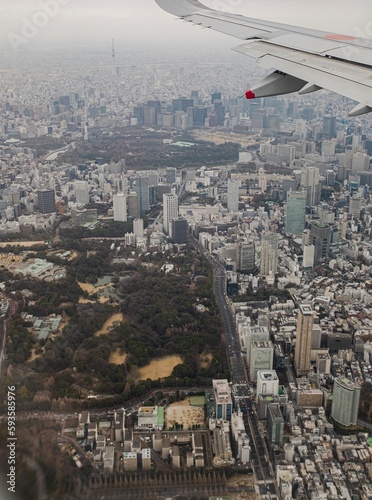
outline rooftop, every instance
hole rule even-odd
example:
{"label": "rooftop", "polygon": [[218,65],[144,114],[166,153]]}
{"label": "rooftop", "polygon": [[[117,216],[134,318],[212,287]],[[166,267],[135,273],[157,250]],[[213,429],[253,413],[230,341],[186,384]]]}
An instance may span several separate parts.
{"label": "rooftop", "polygon": [[306,315],[310,316],[313,315],[313,311],[310,305],[308,304],[302,304],[298,307],[300,307],[300,312],[301,310],[302,315]]}

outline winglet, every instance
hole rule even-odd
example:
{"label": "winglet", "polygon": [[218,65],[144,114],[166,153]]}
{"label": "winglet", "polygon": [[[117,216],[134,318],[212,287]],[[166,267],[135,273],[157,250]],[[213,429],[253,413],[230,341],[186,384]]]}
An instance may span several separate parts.
{"label": "winglet", "polygon": [[368,113],[372,111],[372,107],[364,103],[361,103],[356,106],[349,112],[348,116],[353,117]]}

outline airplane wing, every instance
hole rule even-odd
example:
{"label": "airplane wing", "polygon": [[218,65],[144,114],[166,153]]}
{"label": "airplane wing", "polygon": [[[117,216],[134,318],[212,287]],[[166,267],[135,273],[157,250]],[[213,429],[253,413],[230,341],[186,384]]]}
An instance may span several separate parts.
{"label": "airplane wing", "polygon": [[244,42],[233,50],[255,58],[259,64],[266,69],[274,71],[246,92],[247,99],[258,98],[297,92],[304,94],[323,89],[329,90],[359,102],[348,115],[355,116],[372,111],[372,40],[314,30],[278,23],[270,22],[210,9],[197,0],[156,0],[157,4],[164,10],[188,22],[224,33],[243,40]]}

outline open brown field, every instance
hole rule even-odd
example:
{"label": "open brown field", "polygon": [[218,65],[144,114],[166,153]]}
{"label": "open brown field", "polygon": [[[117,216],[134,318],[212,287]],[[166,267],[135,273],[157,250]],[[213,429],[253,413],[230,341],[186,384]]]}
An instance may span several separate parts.
{"label": "open brown field", "polygon": [[139,369],[138,368],[138,373],[135,373],[134,376],[137,380],[144,380],[148,379],[155,380],[163,378],[170,376],[172,372],[174,367],[178,365],[184,363],[181,357],[177,355],[173,356],[168,356],[160,359],[154,360],[149,364]]}

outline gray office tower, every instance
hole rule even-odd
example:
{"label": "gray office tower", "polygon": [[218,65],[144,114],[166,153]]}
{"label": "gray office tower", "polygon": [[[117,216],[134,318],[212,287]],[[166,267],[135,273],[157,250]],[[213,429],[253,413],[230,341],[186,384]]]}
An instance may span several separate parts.
{"label": "gray office tower", "polygon": [[176,181],[176,169],[174,168],[167,168],[166,171],[166,183],[170,184],[174,184]]}
{"label": "gray office tower", "polygon": [[55,194],[54,190],[50,189],[42,189],[38,191],[38,204],[40,212],[44,214],[52,213],[56,212],[55,198]]}
{"label": "gray office tower", "polygon": [[305,192],[296,192],[290,191],[287,196],[286,218],[285,231],[287,234],[301,235],[305,228],[305,216],[307,196]]}
{"label": "gray office tower", "polygon": [[301,175],[301,186],[307,194],[307,205],[311,206],[315,206],[320,203],[321,196],[321,192],[320,177],[319,168],[315,166],[307,166],[302,168]]}
{"label": "gray office tower", "polygon": [[135,181],[136,183],[133,189],[137,193],[138,197],[139,207],[140,213],[141,215],[149,212],[150,208],[149,197],[149,180],[147,176],[142,177],[136,177]]}
{"label": "gray office tower", "polygon": [[177,219],[172,219],[171,224],[171,237],[174,242],[178,244],[183,244],[187,243],[188,239],[188,223],[186,219],[179,218]]}
{"label": "gray office tower", "polygon": [[336,135],[336,117],[332,116],[324,116],[323,119],[323,136],[326,138],[330,139],[335,137]]}
{"label": "gray office tower", "polygon": [[134,219],[140,217],[139,204],[137,192],[133,191],[128,194],[127,199],[127,204],[128,216]]}
{"label": "gray office tower", "polygon": [[310,238],[310,244],[314,245],[315,249],[315,260],[319,260],[328,258],[329,254],[331,234],[330,226],[320,221],[314,221],[311,223]]}
{"label": "gray office tower", "polygon": [[267,419],[267,436],[270,446],[276,446],[281,447],[283,446],[284,426],[284,420],[278,403],[273,403],[268,406]]}
{"label": "gray office tower", "polygon": [[246,242],[239,242],[237,248],[237,266],[239,271],[244,272],[252,272],[255,268],[255,244]]}

